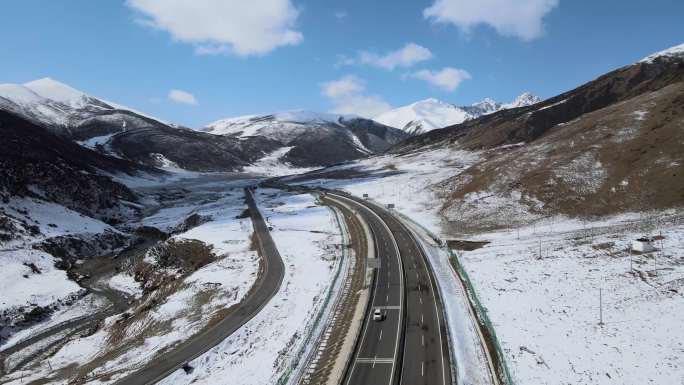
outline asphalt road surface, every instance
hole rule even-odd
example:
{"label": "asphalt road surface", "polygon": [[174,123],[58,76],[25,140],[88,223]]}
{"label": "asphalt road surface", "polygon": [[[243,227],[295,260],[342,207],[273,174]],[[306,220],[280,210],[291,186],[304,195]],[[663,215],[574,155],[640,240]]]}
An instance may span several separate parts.
{"label": "asphalt road surface", "polygon": [[[447,335],[440,301],[434,278],[422,249],[405,226],[385,209],[355,197],[330,193],[356,208],[357,212],[367,221],[375,239],[376,252],[380,260],[380,267],[376,269],[372,300],[354,355],[354,359],[346,374],[345,385],[359,385],[403,384],[410,385],[451,385],[452,381]],[[371,314],[378,307],[387,317],[382,321],[373,321]]]}
{"label": "asphalt road surface", "polygon": [[155,359],[145,367],[116,382],[116,384],[129,385],[141,385],[152,384],[159,381],[181,367],[187,362],[201,355],[229,336],[257,314],[276,293],[280,287],[284,276],[284,267],[281,257],[269,232],[268,227],[258,210],[256,204],[250,191],[246,189],[245,194],[255,232],[259,241],[259,252],[264,262],[264,271],[262,276],[250,293],[228,316],[201,333],[192,337],[169,352]]}

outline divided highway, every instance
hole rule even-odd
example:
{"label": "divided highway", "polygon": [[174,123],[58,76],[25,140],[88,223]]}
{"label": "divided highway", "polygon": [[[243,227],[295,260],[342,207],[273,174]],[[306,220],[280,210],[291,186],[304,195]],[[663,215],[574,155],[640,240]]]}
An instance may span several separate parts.
{"label": "divided highway", "polygon": [[[435,280],[422,249],[414,238],[412,233],[395,217],[379,206],[349,195],[325,190],[325,193],[354,207],[369,225],[376,244],[376,254],[379,258],[374,274],[371,302],[352,361],[345,376],[344,385],[379,385],[384,384],[429,385],[451,385],[452,381],[448,339]],[[372,315],[374,309],[380,309],[387,317],[382,321],[374,321]]]}
{"label": "divided highway", "polygon": [[245,189],[245,195],[258,243],[259,253],[262,258],[264,269],[262,275],[245,299],[226,317],[197,335],[193,336],[183,343],[169,352],[155,359],[151,363],[134,373],[116,382],[116,384],[127,385],[143,385],[152,384],[159,381],[181,367],[185,363],[201,355],[229,336],[257,314],[279,290],[284,276],[284,264],[263,218],[259,212],[250,189]]}

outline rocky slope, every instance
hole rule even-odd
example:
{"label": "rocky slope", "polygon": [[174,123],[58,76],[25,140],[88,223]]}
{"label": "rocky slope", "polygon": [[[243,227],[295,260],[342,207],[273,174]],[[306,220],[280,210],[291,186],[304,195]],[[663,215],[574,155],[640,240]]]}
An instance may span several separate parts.
{"label": "rocky slope", "polygon": [[484,115],[505,109],[510,109],[532,105],[541,101],[539,97],[526,92],[517,97],[512,103],[499,103],[487,98],[480,102],[467,106],[458,106],[432,98],[419,101],[384,113],[373,119],[383,124],[400,129],[412,135],[416,135],[463,122]]}
{"label": "rocky slope", "polygon": [[634,64],[617,69],[577,88],[532,106],[501,111],[449,127],[411,138],[391,150],[397,154],[447,147],[476,152],[483,158],[474,166],[437,186],[443,198],[443,214],[454,222],[472,222],[475,217],[494,226],[519,216],[512,207],[519,205],[540,216],[560,213],[575,216],[595,216],[627,211],[640,211],[681,206],[684,202],[684,56],[684,50],[671,49]]}
{"label": "rocky slope", "polygon": [[225,119],[210,124],[202,131],[230,138],[237,138],[242,142],[252,140],[267,140],[277,143],[275,151],[281,152],[279,160],[290,165],[302,167],[325,166],[349,160],[362,158],[383,151],[409,136],[403,132],[370,120],[357,117],[315,113],[304,111],[289,111],[281,113],[265,115],[256,115]]}
{"label": "rocky slope", "polygon": [[155,173],[159,171],[138,165],[129,161],[106,156],[78,145],[35,124],[11,113],[0,111],[0,132],[3,138],[0,142],[0,197],[5,204],[12,197],[31,197],[59,204],[82,214],[107,220],[123,211],[123,202],[135,201],[136,197],[127,187],[115,182],[109,177],[102,174],[126,174],[133,175],[140,172]]}

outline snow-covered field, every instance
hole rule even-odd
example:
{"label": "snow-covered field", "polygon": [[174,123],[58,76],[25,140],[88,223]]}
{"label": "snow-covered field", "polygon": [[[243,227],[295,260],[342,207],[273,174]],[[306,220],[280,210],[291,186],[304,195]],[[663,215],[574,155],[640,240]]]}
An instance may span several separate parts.
{"label": "snow-covered field", "polygon": [[[680,384],[684,383],[684,333],[680,322],[684,303],[684,222],[681,214],[662,213],[661,224],[652,231],[651,235],[663,234],[664,239],[656,244],[660,250],[650,254],[630,256],[628,249],[632,241],[648,232],[639,228],[639,214],[624,215],[588,223],[561,218],[546,221],[516,230],[473,235],[472,240],[484,240],[492,242],[479,250],[462,252],[462,260],[495,327],[516,383],[523,384]],[[600,326],[601,301],[604,325]]]}
{"label": "snow-covered field", "polygon": [[280,176],[304,173],[312,170],[315,168],[301,168],[295,167],[281,160],[280,158],[286,155],[293,147],[286,146],[276,150],[268,155],[260,159],[253,164],[245,167],[243,171],[259,175]]}
{"label": "snow-covered field", "polygon": [[[0,291],[2,295],[0,302],[0,310],[6,310],[17,306],[30,305],[46,306],[77,292],[81,289],[77,284],[68,279],[65,271],[56,269],[54,265],[55,260],[50,254],[37,250],[24,249],[16,250],[0,251],[0,258],[3,262],[3,266],[0,270]],[[33,264],[39,269],[41,273],[33,273],[28,264]]]}
{"label": "snow-covered field", "polygon": [[[55,268],[57,259],[44,251],[34,248],[37,244],[49,238],[63,236],[83,237],[87,239],[106,233],[119,234],[118,230],[100,221],[83,215],[62,206],[32,198],[12,198],[6,203],[0,203],[0,207],[7,216],[5,218],[16,227],[15,239],[0,243],[0,258],[2,265],[0,272],[0,312],[14,318],[21,307],[27,312],[37,306],[59,308],[57,314],[61,314],[62,306],[82,295],[83,288],[67,277],[66,271]],[[34,227],[34,232],[28,231],[29,227]]]}
{"label": "snow-covered field", "polygon": [[[168,207],[141,222],[146,225],[156,225],[166,230],[179,226],[189,214],[196,214],[210,220],[191,229],[175,235],[174,240],[194,239],[212,247],[217,259],[185,277],[171,268],[155,267],[156,272],[179,277],[174,284],[142,296],[141,284],[134,281],[130,271],[125,271],[103,280],[111,287],[141,298],[129,312],[132,316],[129,322],[121,323],[122,315],[108,317],[101,328],[91,335],[66,341],[49,360],[13,373],[7,376],[11,383],[18,383],[40,378],[52,383],[64,383],[64,378],[53,375],[61,369],[75,367],[76,369],[63,370],[61,374],[71,379],[80,376],[106,383],[112,382],[155,357],[153,353],[172,346],[199,331],[220,312],[241,300],[247,293],[256,279],[259,265],[258,256],[251,244],[252,227],[249,218],[239,218],[245,209],[242,188],[244,181],[232,182],[204,181],[200,179],[182,184],[185,188],[178,201],[172,201],[170,206],[187,204],[183,209]],[[154,257],[148,256],[143,261],[154,263]],[[151,303],[153,308],[149,311],[140,310]],[[54,292],[55,283],[51,283],[46,288]]]}
{"label": "snow-covered field", "polygon": [[[630,258],[626,250],[632,240],[646,234],[633,223],[639,221],[639,214],[629,214],[587,222],[558,217],[544,218],[527,211],[527,205],[518,205],[514,191],[509,198],[492,195],[472,202],[479,209],[487,210],[487,200],[503,200],[491,206],[501,209],[504,198],[513,211],[507,218],[525,217],[520,222],[511,222],[512,230],[468,235],[468,239],[491,241],[485,248],[463,253],[462,260],[493,323],[515,382],[521,384],[603,384],[684,383],[684,336],[679,319],[684,308],[684,225],[680,213],[657,213],[663,220],[657,231],[662,231],[664,253],[656,252],[657,275],[654,271],[652,255],[635,256],[632,262],[636,273],[630,273]],[[368,194],[371,199],[384,204],[393,203],[397,210],[444,239],[454,238],[453,233],[438,212],[441,203],[438,197],[440,182],[456,175],[477,161],[479,154],[440,149],[401,157],[384,156],[340,166],[349,170],[359,166],[371,175],[352,179],[317,179],[303,183],[347,190],[356,195]],[[602,292],[604,326],[599,326],[599,291]],[[515,223],[531,223],[520,229],[520,240]],[[538,260],[540,240],[543,258]]]}
{"label": "snow-covered field", "polygon": [[285,263],[285,275],[281,288],[261,312],[231,336],[205,354],[189,363],[194,369],[191,375],[179,370],[161,382],[165,384],[219,384],[229,378],[231,384],[273,384],[286,380],[311,329],[317,313],[321,308],[335,272],[339,264],[340,251],[329,247],[342,241],[332,213],[327,208],[316,205],[310,195],[288,195],[275,190],[258,190],[257,201],[264,217],[273,229],[271,234]]}

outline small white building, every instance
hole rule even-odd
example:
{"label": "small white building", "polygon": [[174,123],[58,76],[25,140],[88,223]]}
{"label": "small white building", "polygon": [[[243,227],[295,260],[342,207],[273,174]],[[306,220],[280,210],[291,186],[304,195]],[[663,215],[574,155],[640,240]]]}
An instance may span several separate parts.
{"label": "small white building", "polygon": [[654,240],[651,238],[645,237],[643,237],[632,241],[632,250],[635,251],[644,253],[649,252],[655,251],[656,250],[654,246]]}

